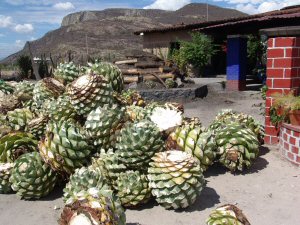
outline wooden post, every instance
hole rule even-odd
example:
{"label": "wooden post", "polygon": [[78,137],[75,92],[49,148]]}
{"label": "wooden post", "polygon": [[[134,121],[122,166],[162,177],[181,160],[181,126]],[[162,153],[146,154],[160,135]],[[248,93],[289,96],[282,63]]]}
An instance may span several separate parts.
{"label": "wooden post", "polygon": [[27,43],[29,52],[30,54],[30,56],[32,64],[33,71],[35,76],[36,80],[41,80],[41,78],[38,71],[38,67],[37,67],[38,65],[34,62],[34,58],[31,50],[30,42],[28,41]]}

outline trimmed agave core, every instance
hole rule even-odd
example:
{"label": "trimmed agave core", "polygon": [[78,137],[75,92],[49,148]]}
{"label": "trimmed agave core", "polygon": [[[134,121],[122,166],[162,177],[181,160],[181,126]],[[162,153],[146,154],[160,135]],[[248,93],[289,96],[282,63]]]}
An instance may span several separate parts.
{"label": "trimmed agave core", "polygon": [[178,112],[178,111],[166,108],[158,107],[156,108],[155,108],[151,116],[150,117],[151,121],[156,124],[160,131],[164,131],[177,126],[181,125],[182,123],[183,118],[182,117],[182,113]]}
{"label": "trimmed agave core", "polygon": [[80,77],[75,81],[74,86],[78,88],[82,88],[86,87],[89,83],[91,79],[91,76],[89,75],[84,75]]}
{"label": "trimmed agave core", "polygon": [[89,215],[85,215],[88,213],[81,213],[77,214],[78,213],[74,214],[69,223],[69,225],[97,225],[99,224],[93,217],[88,214]]}
{"label": "trimmed agave core", "polygon": [[193,156],[185,152],[174,150],[163,152],[158,153],[153,157],[148,170],[149,187],[152,189],[152,193],[155,197],[157,202],[165,208],[169,209],[172,208],[174,209],[185,208],[193,204],[198,196],[202,190],[205,182],[203,176],[202,171],[198,163],[194,160]]}

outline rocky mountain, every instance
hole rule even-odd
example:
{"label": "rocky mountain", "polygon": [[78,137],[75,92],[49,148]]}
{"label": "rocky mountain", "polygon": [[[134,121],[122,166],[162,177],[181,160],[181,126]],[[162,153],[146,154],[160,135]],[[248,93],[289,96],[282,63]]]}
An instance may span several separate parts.
{"label": "rocky mountain", "polygon": [[[31,48],[34,55],[39,56],[43,54],[47,56],[51,53],[54,58],[65,57],[70,54],[76,62],[85,62],[87,55],[94,57],[102,57],[108,60],[116,58],[120,58],[125,54],[134,51],[142,51],[142,41],[140,37],[133,34],[134,31],[138,30],[183,23],[192,23],[206,20],[206,4],[194,3],[186,6],[176,11],[133,9],[108,9],[101,11],[87,11],[70,14],[64,17],[60,28],[47,33],[41,38],[35,41],[31,42]],[[236,10],[222,8],[217,6],[209,5],[209,20],[214,20],[247,15]],[[26,44],[24,49],[6,58],[1,62],[12,62],[21,54],[26,54],[28,50]]]}

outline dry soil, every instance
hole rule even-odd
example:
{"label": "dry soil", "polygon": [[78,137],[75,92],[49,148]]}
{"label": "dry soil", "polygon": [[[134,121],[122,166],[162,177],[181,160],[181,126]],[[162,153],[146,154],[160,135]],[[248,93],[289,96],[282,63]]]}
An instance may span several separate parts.
{"label": "dry soil", "polygon": [[[211,210],[223,204],[231,203],[236,205],[241,208],[248,218],[252,225],[295,225],[300,224],[300,215],[299,211],[300,199],[300,169],[292,165],[281,157],[276,147],[271,147],[263,146],[259,157],[251,169],[242,173],[233,174],[229,172],[221,166],[217,164],[204,173],[207,183],[201,194],[194,205],[185,210],[174,211],[165,209],[159,206],[153,201],[143,207],[126,211],[127,221],[127,225],[203,225]],[[61,188],[57,188],[50,196],[37,201],[28,201],[20,200],[15,194],[5,195],[0,195],[0,225],[52,225],[57,224],[57,220],[63,207],[62,194]],[[263,116],[259,114],[259,108],[251,106],[261,102],[258,92],[227,93],[221,91],[217,92],[209,88],[209,95],[205,98],[190,102],[185,102],[186,115],[191,116],[197,116],[202,120],[203,124],[207,126],[221,108],[232,108],[236,110],[251,114],[261,121],[263,121]]]}

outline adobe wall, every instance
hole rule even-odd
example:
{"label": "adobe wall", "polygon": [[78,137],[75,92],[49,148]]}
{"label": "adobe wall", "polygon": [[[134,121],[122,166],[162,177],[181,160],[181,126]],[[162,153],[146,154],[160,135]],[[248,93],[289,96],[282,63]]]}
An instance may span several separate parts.
{"label": "adobe wall", "polygon": [[191,37],[188,30],[184,30],[180,31],[175,31],[161,32],[145,34],[143,38],[143,48],[148,49],[161,47],[159,48],[169,48],[171,42],[175,42],[179,40],[190,41],[191,39]]}

